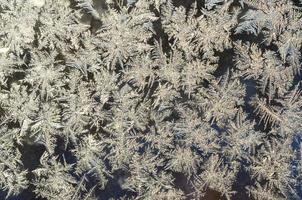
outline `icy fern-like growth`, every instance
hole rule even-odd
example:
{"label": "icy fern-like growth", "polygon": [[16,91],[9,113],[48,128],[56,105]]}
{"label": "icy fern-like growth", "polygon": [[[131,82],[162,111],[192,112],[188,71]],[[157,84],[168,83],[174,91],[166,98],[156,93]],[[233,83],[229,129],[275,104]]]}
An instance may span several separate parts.
{"label": "icy fern-like growth", "polygon": [[245,199],[266,200],[301,199],[302,179],[301,134],[302,126],[301,67],[302,33],[301,2],[288,0],[206,0],[202,1],[162,0],[0,0],[0,199],[90,200],[103,199],[169,200],[202,199]]}

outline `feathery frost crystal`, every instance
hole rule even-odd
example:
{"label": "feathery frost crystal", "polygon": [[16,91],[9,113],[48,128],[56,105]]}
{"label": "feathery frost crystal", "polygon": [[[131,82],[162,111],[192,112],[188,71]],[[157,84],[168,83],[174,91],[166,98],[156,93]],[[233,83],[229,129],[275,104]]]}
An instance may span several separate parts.
{"label": "feathery frost crystal", "polygon": [[295,0],[44,0],[0,0],[0,199],[45,200],[92,200],[103,199],[172,200],[182,199],[287,200],[302,199],[302,103],[301,90],[302,2]]}

